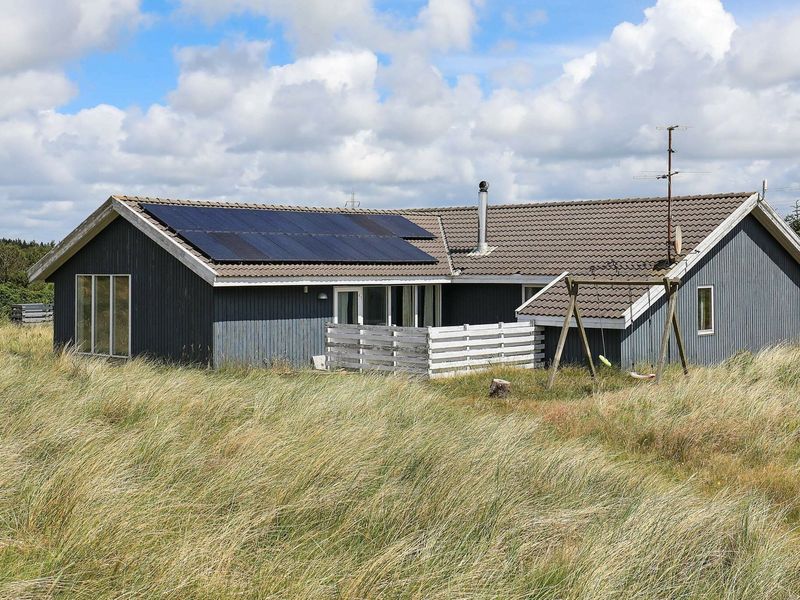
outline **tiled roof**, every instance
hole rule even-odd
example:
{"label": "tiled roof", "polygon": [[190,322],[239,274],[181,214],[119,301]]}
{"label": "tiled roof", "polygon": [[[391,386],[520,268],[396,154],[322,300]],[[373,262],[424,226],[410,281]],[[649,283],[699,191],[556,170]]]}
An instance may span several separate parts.
{"label": "tiled roof", "polygon": [[[398,277],[507,275],[554,276],[568,270],[572,275],[647,279],[664,274],[669,266],[659,262],[666,257],[666,198],[644,198],[500,205],[490,205],[487,223],[490,252],[482,256],[473,254],[477,239],[477,207],[453,207],[399,210],[340,209],[215,202],[202,202],[203,205],[220,207],[402,215],[435,235],[434,240],[412,240],[413,244],[437,259],[435,264],[214,264],[143,211],[139,203],[199,204],[195,201],[115,196],[222,277]],[[673,225],[682,228],[684,253],[690,252],[747,199],[753,192],[673,197],[672,212]],[[632,302],[645,293],[646,287],[631,288],[603,287],[585,289],[581,297],[582,314],[588,318],[619,318]],[[567,297],[564,284],[559,283],[523,310],[523,314],[539,316],[562,316],[566,309]]]}
{"label": "tiled roof", "polygon": [[[466,273],[494,271],[505,264],[526,272],[556,275],[564,271],[576,276],[630,279],[651,279],[665,274],[670,266],[666,264],[666,232],[667,204],[664,198],[547,204],[537,211],[534,207],[508,214],[499,209],[489,214],[489,243],[499,248],[484,258],[467,256],[462,260],[453,254],[454,266]],[[672,211],[673,226],[681,226],[684,256],[689,253],[748,198],[752,192],[706,196],[686,196],[673,198]],[[579,300],[584,318],[618,318],[637,299],[647,292],[647,286],[584,286]],[[566,312],[568,297],[564,283],[559,283],[522,310],[522,314],[540,316],[563,316]],[[517,238],[497,231],[504,228],[523,229],[529,237],[530,251]],[[442,213],[449,241],[448,215]]]}

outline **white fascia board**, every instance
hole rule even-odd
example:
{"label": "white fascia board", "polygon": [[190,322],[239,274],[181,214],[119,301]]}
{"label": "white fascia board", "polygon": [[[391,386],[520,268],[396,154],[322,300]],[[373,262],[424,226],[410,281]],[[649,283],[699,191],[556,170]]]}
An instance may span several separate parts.
{"label": "white fascia board", "polygon": [[[703,240],[683,259],[676,264],[664,277],[668,278],[683,278],[696,265],[731,231],[759,204],[759,196],[757,192],[749,197]],[[660,285],[650,287],[646,293],[641,296],[625,311],[624,316],[625,328],[630,325],[647,310],[654,303],[665,294],[665,287]]]}
{"label": "white fascia board", "polygon": [[758,202],[754,211],[753,215],[793,257],[796,261],[800,262],[800,238],[778,213],[768,204],[763,200]]}
{"label": "white fascia board", "polygon": [[542,285],[550,283],[553,279],[553,276],[521,275],[516,274],[512,275],[457,275],[452,278],[452,283],[473,283],[496,284],[519,284]]}
{"label": "white fascia board", "polygon": [[209,266],[190,253],[173,238],[165,234],[140,214],[132,209],[125,203],[112,197],[113,207],[117,213],[146,235],[150,239],[209,284],[214,285],[217,273]]}
{"label": "white fascia board", "polygon": [[565,271],[556,277],[551,279],[547,285],[525,302],[515,309],[515,313],[518,317],[521,311],[527,306],[533,302],[560,281],[564,279],[569,273],[568,271]]}
{"label": "white fascia board", "polygon": [[371,278],[359,277],[276,277],[272,276],[266,277],[218,277],[213,282],[214,287],[240,287],[263,286],[329,286],[333,285],[352,286],[412,285],[441,284],[451,282],[451,278],[438,276],[432,277],[414,277],[410,278],[392,277],[375,277]]}
{"label": "white fascia board", "polygon": [[[583,323],[585,328],[610,329],[625,329],[626,325],[624,319],[620,318],[582,318]],[[518,315],[517,321],[533,321],[535,325],[553,327],[563,327],[564,321],[564,317],[550,316],[522,315]],[[573,317],[570,321],[570,327],[577,327],[576,321]]]}
{"label": "white fascia board", "polygon": [[29,281],[44,280],[60,267],[117,217],[117,213],[113,209],[110,197],[77,227],[49,252],[36,263],[28,269],[27,273]]}

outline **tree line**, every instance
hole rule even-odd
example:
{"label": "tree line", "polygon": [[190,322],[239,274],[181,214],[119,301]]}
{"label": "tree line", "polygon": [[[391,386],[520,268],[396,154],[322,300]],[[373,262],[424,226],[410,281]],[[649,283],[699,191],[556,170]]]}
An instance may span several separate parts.
{"label": "tree line", "polygon": [[37,282],[32,284],[28,283],[27,270],[55,246],[53,242],[45,243],[15,239],[0,238],[0,318],[9,317],[11,305],[19,303],[53,303],[53,288],[52,284]]}

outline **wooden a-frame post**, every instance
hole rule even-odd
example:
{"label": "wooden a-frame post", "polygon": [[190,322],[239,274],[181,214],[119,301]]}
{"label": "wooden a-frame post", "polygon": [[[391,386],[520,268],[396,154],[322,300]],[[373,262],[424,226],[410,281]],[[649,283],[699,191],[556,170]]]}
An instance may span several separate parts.
{"label": "wooden a-frame post", "polygon": [[664,285],[667,299],[667,306],[655,381],[657,384],[661,381],[665,367],[670,335],[670,328],[673,329],[683,369],[684,375],[688,375],[688,363],[681,333],[676,309],[677,299],[677,291],[680,285],[680,280],[665,278],[661,281],[624,281],[602,280],[577,280],[567,276],[565,280],[570,299],[548,379],[547,388],[552,389],[563,353],[570,327],[571,319],[575,318],[577,328],[592,376],[596,380],[597,374],[593,361],[587,335],[583,323],[577,301],[579,285],[583,284],[606,285]]}
{"label": "wooden a-frame post", "polygon": [[670,326],[674,331],[676,340],[683,369],[685,375],[688,375],[688,367],[685,350],[678,322],[676,308],[678,283],[664,277],[664,284],[667,300],[667,312],[665,319],[658,364],[656,373],[655,382],[660,383],[663,373],[665,367],[669,342]]}
{"label": "wooden a-frame post", "polygon": [[577,327],[593,379],[596,378],[597,374],[593,361],[587,335],[583,325],[583,323],[577,303],[577,299],[579,287],[578,283],[574,282],[571,277],[566,277],[566,284],[570,298],[566,315],[562,328],[547,384],[548,389],[552,388],[563,352],[570,327],[570,321],[574,315]]}

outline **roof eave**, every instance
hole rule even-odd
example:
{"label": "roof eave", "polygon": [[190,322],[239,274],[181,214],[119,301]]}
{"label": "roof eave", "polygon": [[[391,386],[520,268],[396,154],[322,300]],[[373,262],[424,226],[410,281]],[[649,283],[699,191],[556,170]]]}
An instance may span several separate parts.
{"label": "roof eave", "polygon": [[113,206],[112,198],[109,198],[40,260],[28,269],[27,274],[30,282],[45,280],[73,256],[118,216]]}

